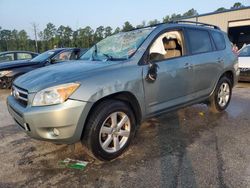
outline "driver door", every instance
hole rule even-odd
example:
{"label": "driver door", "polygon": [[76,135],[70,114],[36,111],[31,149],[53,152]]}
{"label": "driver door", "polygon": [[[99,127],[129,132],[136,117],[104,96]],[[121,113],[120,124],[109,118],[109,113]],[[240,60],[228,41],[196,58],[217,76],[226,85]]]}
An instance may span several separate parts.
{"label": "driver door", "polygon": [[[150,80],[149,75],[150,69],[148,65],[143,67],[143,81],[145,92],[145,100],[147,113],[149,116],[158,113],[174,106],[179,105],[188,101],[192,98],[193,90],[194,74],[192,66],[190,57],[186,56],[185,43],[185,39],[183,35],[183,32],[179,30],[180,31],[169,31],[159,36],[153,43],[149,51],[149,63],[155,65],[157,70],[157,76],[155,80]],[[168,46],[169,49],[163,49],[165,48],[163,43],[164,37],[173,38],[178,44]],[[164,51],[168,51],[169,50],[169,54],[172,54],[170,58],[166,53],[164,57]],[[156,61],[150,56],[158,56]],[[181,49],[177,49],[177,45],[180,45]],[[170,48],[174,48],[172,52],[170,52]],[[179,53],[178,50],[182,50]]]}

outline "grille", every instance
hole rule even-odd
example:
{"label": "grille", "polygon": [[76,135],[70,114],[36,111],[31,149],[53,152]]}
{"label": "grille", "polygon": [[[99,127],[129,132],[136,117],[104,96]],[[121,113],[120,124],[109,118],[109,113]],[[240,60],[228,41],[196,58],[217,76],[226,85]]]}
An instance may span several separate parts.
{"label": "grille", "polygon": [[12,94],[18,102],[22,105],[26,107],[28,103],[28,92],[25,90],[16,86],[13,86],[12,89]]}

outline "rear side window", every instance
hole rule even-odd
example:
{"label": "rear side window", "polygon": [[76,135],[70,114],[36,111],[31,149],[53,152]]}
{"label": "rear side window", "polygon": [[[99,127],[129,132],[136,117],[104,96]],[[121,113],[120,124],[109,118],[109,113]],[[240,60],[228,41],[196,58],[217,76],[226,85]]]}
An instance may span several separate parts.
{"label": "rear side window", "polygon": [[225,49],[226,46],[225,41],[223,34],[218,32],[213,31],[211,32],[212,36],[213,39],[217,50],[221,50]]}
{"label": "rear side window", "polygon": [[0,62],[3,61],[13,61],[14,59],[14,53],[7,53],[9,54],[4,54],[0,56]]}
{"label": "rear side window", "polygon": [[32,55],[27,53],[17,53],[17,59],[20,60],[28,59],[32,59]]}
{"label": "rear side window", "polygon": [[208,31],[203,30],[193,29],[189,29],[188,28],[187,33],[189,40],[191,53],[194,54],[204,53],[212,51],[212,46]]}

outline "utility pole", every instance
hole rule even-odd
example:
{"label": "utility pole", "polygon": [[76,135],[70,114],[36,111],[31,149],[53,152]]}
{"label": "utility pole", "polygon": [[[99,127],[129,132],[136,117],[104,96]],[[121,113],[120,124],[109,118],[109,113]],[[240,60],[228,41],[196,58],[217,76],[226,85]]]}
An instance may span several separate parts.
{"label": "utility pole", "polygon": [[36,51],[38,54],[38,48],[37,37],[37,33],[38,23],[37,25],[34,21],[33,23],[31,23],[34,34],[35,38],[35,45]]}

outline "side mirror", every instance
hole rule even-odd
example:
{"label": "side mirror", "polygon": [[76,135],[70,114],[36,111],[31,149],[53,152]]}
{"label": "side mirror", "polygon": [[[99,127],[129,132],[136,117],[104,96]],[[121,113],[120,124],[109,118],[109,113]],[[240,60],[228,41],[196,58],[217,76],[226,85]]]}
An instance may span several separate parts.
{"label": "side mirror", "polygon": [[148,72],[146,78],[147,81],[152,83],[156,81],[157,77],[157,73],[159,66],[155,63],[149,63],[148,70]]}
{"label": "side mirror", "polygon": [[50,59],[50,64],[55,64],[56,63],[56,59]]}

